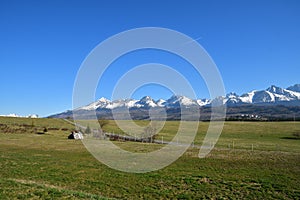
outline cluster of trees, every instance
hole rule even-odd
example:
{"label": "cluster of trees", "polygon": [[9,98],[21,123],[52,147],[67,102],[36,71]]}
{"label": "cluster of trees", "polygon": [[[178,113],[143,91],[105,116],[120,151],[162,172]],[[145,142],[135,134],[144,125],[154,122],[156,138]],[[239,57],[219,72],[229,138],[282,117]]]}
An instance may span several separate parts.
{"label": "cluster of trees", "polygon": [[151,143],[156,139],[157,133],[157,129],[155,125],[151,124],[149,125],[148,126],[144,128],[144,131],[141,136],[142,140],[146,142],[151,142]]}
{"label": "cluster of trees", "polygon": [[[157,134],[157,127],[155,124],[151,123],[147,126],[146,126],[140,136],[140,140],[144,142],[149,142],[153,143],[156,138]],[[86,134],[93,134],[93,136],[97,138],[101,137],[105,137],[104,132],[103,134],[103,129],[108,123],[109,125],[109,121],[105,119],[99,119],[98,122],[101,128],[100,129],[96,131],[91,129],[89,125],[88,124],[84,131],[83,130],[79,130],[82,132]]]}
{"label": "cluster of trees", "polygon": [[95,137],[100,137],[98,136],[103,135],[103,128],[110,122],[107,120],[103,119],[99,119],[98,122],[100,126],[100,130],[99,128],[98,131],[94,131],[90,128],[89,123],[87,126],[85,130],[83,131],[84,130],[79,130],[82,132],[86,134],[90,134],[93,133]]}

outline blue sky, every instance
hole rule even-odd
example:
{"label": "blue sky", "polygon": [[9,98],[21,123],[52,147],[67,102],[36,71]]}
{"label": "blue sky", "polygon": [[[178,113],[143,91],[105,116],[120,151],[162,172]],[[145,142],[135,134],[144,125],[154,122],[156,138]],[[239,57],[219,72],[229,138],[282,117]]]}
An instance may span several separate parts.
{"label": "blue sky", "polygon": [[[300,5],[299,1],[282,0],[258,1],[210,1],[206,0],[186,1],[120,1],[26,1],[0,0],[0,65],[1,69],[0,78],[0,114],[16,113],[22,115],[34,113],[45,116],[72,108],[72,91],[77,72],[81,64],[90,51],[107,38],[120,32],[139,27],[163,27],[179,31],[197,40],[208,52],[218,67],[223,79],[226,91],[233,91],[239,94],[255,89],[264,89],[273,84],[283,87],[287,87],[300,82],[299,76],[300,72]],[[151,62],[156,62],[168,64],[175,68],[184,66],[183,74],[187,76],[199,97],[209,97],[205,84],[184,61],[174,58],[169,54],[156,51],[143,51],[116,61],[99,85],[96,97],[110,97],[113,82],[134,65]],[[145,95],[149,95],[156,99],[169,97],[170,91],[154,86],[147,86],[136,91],[132,97],[139,98]]]}

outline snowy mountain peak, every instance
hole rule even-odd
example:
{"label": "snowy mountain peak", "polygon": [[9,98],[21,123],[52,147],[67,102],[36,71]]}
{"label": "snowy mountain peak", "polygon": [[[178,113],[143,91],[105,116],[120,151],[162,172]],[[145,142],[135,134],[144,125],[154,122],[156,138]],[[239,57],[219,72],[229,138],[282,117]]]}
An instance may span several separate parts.
{"label": "snowy mountain peak", "polygon": [[102,96],[99,100],[98,98],[98,102],[111,102],[109,100],[103,97]]}
{"label": "snowy mountain peak", "polygon": [[211,104],[211,100],[209,99],[199,99],[195,101],[197,102],[197,103],[200,107],[204,106],[209,105]]}
{"label": "snowy mountain peak", "polygon": [[196,100],[193,100],[185,96],[179,95],[174,95],[169,99],[167,101],[168,107],[180,106],[181,105],[186,106],[199,105]]}
{"label": "snowy mountain peak", "polygon": [[36,114],[32,114],[25,116],[21,116],[14,113],[6,115],[0,115],[2,117],[10,117],[25,118],[38,118],[40,117]]}
{"label": "snowy mountain peak", "polygon": [[237,93],[231,92],[227,94],[226,97],[229,98],[235,98],[240,96],[236,94]]}
{"label": "snowy mountain peak", "polygon": [[[83,118],[94,115],[95,110],[98,116],[108,117],[109,119],[111,112],[107,110],[120,109],[120,116],[122,119],[124,108],[130,109],[129,112],[131,112],[136,119],[146,119],[148,115],[145,110],[152,108],[156,109],[165,108],[167,112],[169,112],[172,119],[177,119],[177,113],[179,117],[178,108],[188,108],[188,110],[201,108],[204,112],[208,108],[206,107],[227,105],[233,113],[236,110],[240,109],[232,107],[243,107],[242,110],[250,105],[249,108],[255,108],[251,105],[258,105],[263,109],[276,106],[277,105],[282,105],[288,107],[293,106],[285,109],[295,109],[296,106],[300,107],[300,83],[284,89],[273,85],[264,90],[256,90],[240,95],[232,92],[224,96],[220,96],[213,99],[196,99],[194,100],[182,95],[174,95],[167,100],[161,99],[155,101],[149,96],[144,97],[139,100],[131,99],[123,99],[111,101],[107,99],[103,98],[98,99],[97,101],[85,106],[79,108],[54,115],[51,117],[68,117],[74,114],[83,115]],[[273,115],[273,111],[268,108],[269,115]],[[263,114],[266,111],[262,111]]]}
{"label": "snowy mountain peak", "polygon": [[284,94],[284,89],[276,86],[274,85],[273,85],[266,90],[267,91],[268,91],[272,93],[280,94]]}
{"label": "snowy mountain peak", "polygon": [[181,95],[173,95],[167,100],[170,101],[177,101],[185,97]]}
{"label": "snowy mountain peak", "polygon": [[103,97],[99,99],[95,102],[77,109],[75,110],[87,110],[104,109],[129,108],[152,108],[156,107],[177,108],[183,106],[189,108],[189,107],[198,106],[202,107],[203,106],[220,105],[225,104],[229,106],[236,106],[246,104],[273,104],[296,105],[300,105],[300,88],[300,84],[297,84],[286,89],[281,88],[274,85],[271,86],[265,90],[259,90],[261,91],[254,90],[248,93],[246,93],[240,96],[233,92],[229,93],[224,97],[218,97],[214,99],[198,99],[194,100],[182,95],[172,95],[168,100],[160,99],[156,101],[149,96],[144,97],[139,100],[129,99],[124,99],[111,101]]}
{"label": "snowy mountain peak", "polygon": [[160,99],[159,100],[155,102],[158,107],[164,107],[165,103],[166,105],[166,100]]}
{"label": "snowy mountain peak", "polygon": [[157,107],[157,105],[153,99],[149,96],[145,96],[136,103],[136,107]]}
{"label": "snowy mountain peak", "polygon": [[140,101],[146,102],[149,101],[153,101],[153,99],[149,96],[144,96]]}

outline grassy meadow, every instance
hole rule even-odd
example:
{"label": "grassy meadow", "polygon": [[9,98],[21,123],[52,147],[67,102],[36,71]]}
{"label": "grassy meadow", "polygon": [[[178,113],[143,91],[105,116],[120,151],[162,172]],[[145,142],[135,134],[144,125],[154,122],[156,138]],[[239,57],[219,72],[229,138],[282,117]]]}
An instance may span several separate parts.
{"label": "grassy meadow", "polygon": [[[0,117],[0,199],[300,199],[300,140],[292,135],[300,131],[300,122],[226,122],[221,136],[214,150],[205,159],[198,159],[198,148],[190,148],[184,155],[171,165],[161,170],[142,174],[125,173],[111,169],[98,161],[86,150],[81,141],[67,139],[68,134],[74,129],[73,125],[61,119],[38,119],[8,118]],[[162,146],[157,144],[126,142],[114,142],[122,148],[131,151],[151,151]],[[178,128],[178,121],[168,121],[157,137],[166,140],[171,140]],[[208,127],[209,122],[200,122],[195,144],[200,146]],[[105,131],[117,133],[122,133],[113,120],[104,126]],[[96,128],[94,121],[82,121],[82,123]],[[136,121],[138,125],[146,126],[148,121]]]}

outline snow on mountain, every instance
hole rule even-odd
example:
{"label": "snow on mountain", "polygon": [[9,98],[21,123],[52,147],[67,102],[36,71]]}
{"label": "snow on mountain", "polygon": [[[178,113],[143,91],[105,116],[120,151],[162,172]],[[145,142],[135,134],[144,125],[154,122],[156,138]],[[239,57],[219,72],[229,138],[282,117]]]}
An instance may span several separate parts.
{"label": "snow on mountain", "polygon": [[25,116],[21,116],[14,113],[12,114],[4,115],[0,115],[2,117],[11,117],[26,118],[38,118],[38,115],[36,114],[32,114]]}
{"label": "snow on mountain", "polygon": [[211,104],[211,100],[209,99],[200,99],[196,100],[197,103],[200,107],[205,106]]}
{"label": "snow on mountain", "polygon": [[134,106],[137,107],[156,107],[158,106],[152,98],[148,96],[146,96],[144,97],[138,101],[136,102]]}
{"label": "snow on mountain", "polygon": [[193,100],[187,97],[179,95],[173,95],[171,98],[166,101],[166,106],[168,107],[185,106],[197,106],[199,105],[196,100]]}
{"label": "snow on mountain", "polygon": [[252,99],[252,103],[259,103],[274,102],[275,100],[274,96],[271,92],[267,91],[262,90],[264,91],[259,91],[255,92],[255,93]]}
{"label": "snow on mountain", "polygon": [[241,95],[239,98],[243,103],[255,103],[253,104],[262,103],[272,103],[285,102],[297,100],[300,100],[300,92],[290,91],[292,90],[285,89],[272,85],[272,86],[266,89],[267,90],[255,91],[255,90],[251,92]]}
{"label": "snow on mountain", "polygon": [[170,99],[166,100],[160,99],[157,101],[153,100],[150,96],[146,96],[139,100],[129,99],[124,99],[112,101],[110,101],[104,98],[101,98],[95,102],[85,106],[75,109],[78,110],[85,110],[106,109],[113,109],[126,107],[127,108],[139,108],[170,107],[176,107],[181,105],[184,106],[202,106],[206,105],[210,103],[210,100],[194,100],[188,98],[188,97],[177,95],[173,95]]}
{"label": "snow on mountain", "polygon": [[274,97],[276,100],[285,101],[295,100],[298,99],[296,93],[283,88],[277,87],[273,85],[269,88],[266,90],[268,91],[274,95]]}
{"label": "snow on mountain", "polygon": [[254,90],[248,93],[243,94],[240,96],[235,93],[230,93],[222,97],[218,97],[214,99],[200,99],[194,100],[182,95],[174,95],[170,98],[166,100],[162,99],[155,101],[149,96],[144,97],[139,100],[131,99],[124,99],[111,101],[103,97],[96,101],[86,106],[81,107],[75,110],[85,110],[104,109],[129,108],[150,108],[161,107],[174,108],[182,106],[186,107],[199,106],[223,105],[234,106],[246,104],[261,104],[272,103],[270,104],[279,103],[284,103],[292,101],[294,102],[297,101],[300,105],[300,88],[300,84],[297,84],[286,89],[281,88],[273,85],[265,90],[259,90],[261,91]]}
{"label": "snow on mountain", "polygon": [[156,105],[159,107],[164,107],[166,103],[166,100],[160,99],[157,101],[156,100]]}
{"label": "snow on mountain", "polygon": [[236,93],[232,92],[230,93],[229,93],[225,96],[228,98],[235,98],[239,97]]}
{"label": "snow on mountain", "polygon": [[95,102],[92,103],[85,106],[81,107],[75,110],[81,109],[84,110],[94,110],[98,108],[104,108],[111,103],[109,100],[103,97],[101,98]]}
{"label": "snow on mountain", "polygon": [[225,105],[229,99],[228,98],[223,96],[218,96],[220,97],[217,97],[212,100],[211,99],[211,104],[210,105],[214,106],[218,106]]}
{"label": "snow on mountain", "polygon": [[128,108],[135,107],[135,105],[137,101],[138,100],[128,99],[124,99],[120,100],[115,100],[108,104],[105,108],[109,109],[113,109],[117,108],[124,107]]}
{"label": "snow on mountain", "polygon": [[6,115],[0,115],[0,116],[7,117],[20,117],[20,116],[14,113]]}
{"label": "snow on mountain", "polygon": [[280,94],[284,94],[285,92],[283,88],[278,87],[274,85],[273,85],[266,90],[267,91],[268,91],[272,93]]}
{"label": "snow on mountain", "polygon": [[[268,88],[265,90],[256,91],[256,90],[244,94],[240,96],[234,93],[230,93],[223,99],[226,104],[230,106],[231,105],[251,104],[270,103],[281,103],[300,100],[300,92],[293,91],[288,89],[284,89],[273,85],[272,86]],[[299,88],[300,91],[300,84],[290,87],[291,89],[296,90]]]}
{"label": "snow on mountain", "polygon": [[232,92],[232,93],[227,94],[226,96],[227,97],[223,99],[223,103],[229,105],[234,105],[242,103],[242,101],[239,96],[240,95],[236,95],[238,94]]}
{"label": "snow on mountain", "polygon": [[290,91],[288,91],[290,94],[299,100],[300,100],[300,92]]}
{"label": "snow on mountain", "polygon": [[256,91],[255,90],[248,93],[244,94],[239,97],[242,102],[245,103],[254,103],[252,102],[253,96],[254,96]]}

